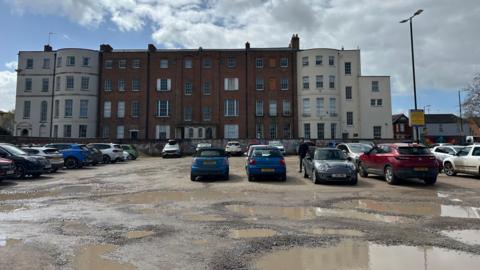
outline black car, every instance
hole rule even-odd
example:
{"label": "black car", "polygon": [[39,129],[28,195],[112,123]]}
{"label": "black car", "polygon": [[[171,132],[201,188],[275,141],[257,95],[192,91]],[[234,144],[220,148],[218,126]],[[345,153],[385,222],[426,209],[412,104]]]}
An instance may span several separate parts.
{"label": "black car", "polygon": [[92,161],[91,165],[95,166],[96,165],[100,163],[103,163],[103,155],[101,151],[94,146],[92,145],[86,145],[86,146],[90,152]]}
{"label": "black car", "polygon": [[14,161],[14,177],[21,179],[26,177],[24,176],[30,175],[34,177],[38,177],[42,174],[49,171],[51,169],[51,165],[49,161],[45,158],[40,156],[30,156],[25,152],[19,148],[11,144],[1,143],[0,146],[0,157]]}

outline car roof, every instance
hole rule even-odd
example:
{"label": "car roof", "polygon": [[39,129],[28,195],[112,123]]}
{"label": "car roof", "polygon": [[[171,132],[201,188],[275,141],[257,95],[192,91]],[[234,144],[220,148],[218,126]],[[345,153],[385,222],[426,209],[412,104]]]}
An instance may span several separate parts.
{"label": "car roof", "polygon": [[401,147],[425,147],[425,146],[420,144],[414,143],[385,143],[377,145],[380,146],[388,146],[396,148]]}
{"label": "car roof", "polygon": [[199,150],[199,152],[204,151],[212,150],[219,151],[223,151],[224,153],[225,149],[216,147],[210,147],[208,148],[203,148]]}
{"label": "car roof", "polygon": [[268,145],[258,144],[253,144],[255,145],[250,145],[250,148],[254,148],[267,147],[272,147]]}

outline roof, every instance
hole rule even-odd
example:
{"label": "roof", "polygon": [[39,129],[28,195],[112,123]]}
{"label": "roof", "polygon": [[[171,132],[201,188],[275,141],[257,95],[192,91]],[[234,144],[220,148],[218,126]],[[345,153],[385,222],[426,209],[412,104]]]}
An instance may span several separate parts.
{"label": "roof", "polygon": [[425,114],[425,122],[429,124],[435,124],[453,123],[459,123],[460,119],[459,117],[453,114]]}
{"label": "roof", "polygon": [[408,121],[408,117],[404,114],[403,113],[401,114],[396,114],[392,115],[392,123],[393,123],[397,122],[400,118],[405,117]]}

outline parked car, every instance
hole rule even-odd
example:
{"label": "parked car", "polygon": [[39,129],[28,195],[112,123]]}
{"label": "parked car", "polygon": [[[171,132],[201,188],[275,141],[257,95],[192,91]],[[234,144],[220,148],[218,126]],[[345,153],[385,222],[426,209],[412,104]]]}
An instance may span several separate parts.
{"label": "parked car", "polygon": [[474,145],[465,147],[458,152],[455,156],[447,157],[444,161],[444,171],[446,175],[451,176],[458,174],[456,173],[461,173],[473,175],[480,176],[480,145]]}
{"label": "parked car", "polygon": [[5,178],[6,178],[14,174],[14,166],[12,161],[7,159],[1,158],[0,159],[0,182]]}
{"label": "parked car", "polygon": [[359,167],[359,172],[362,177],[366,177],[370,174],[384,176],[388,184],[397,184],[403,178],[420,178],[428,185],[433,185],[436,181],[439,170],[437,161],[434,155],[426,147],[416,144],[394,143],[396,144],[382,144],[375,147],[368,152],[360,156]]}
{"label": "parked car", "polygon": [[181,149],[179,144],[177,140],[171,139],[166,143],[162,151],[162,156],[163,158],[172,157],[181,157]]}
{"label": "parked car", "polygon": [[275,140],[273,141],[269,141],[268,145],[273,147],[277,147],[284,156],[285,154],[285,149],[282,143],[280,142],[282,141]]}
{"label": "parked car", "polygon": [[284,157],[278,148],[269,146],[254,146],[250,148],[250,153],[246,160],[246,172],[248,176],[248,181],[252,181],[259,177],[266,176],[270,176],[279,177],[282,181],[286,181],[286,165]]}
{"label": "parked car", "polygon": [[228,154],[233,156],[234,155],[240,156],[243,154],[241,146],[239,142],[237,141],[229,141],[226,146],[225,148],[225,152]]}
{"label": "parked car", "polygon": [[123,160],[123,150],[119,144],[109,143],[93,143],[89,145],[93,146],[102,152],[103,157],[102,159],[104,164],[113,163]]}
{"label": "parked car", "polygon": [[201,148],[195,153],[192,164],[191,169],[191,181],[196,181],[197,177],[202,176],[220,176],[222,179],[227,180],[229,179],[229,165],[228,156],[223,149],[219,148]]}
{"label": "parked car", "polygon": [[135,146],[127,144],[123,144],[122,146],[121,144],[122,149],[128,153],[129,154],[129,158],[128,159],[134,160],[138,158],[139,154]]}
{"label": "parked car", "polygon": [[462,149],[466,146],[448,145],[446,146],[436,146],[431,149],[431,152],[443,163],[444,160],[449,157],[454,156]]}
{"label": "parked car", "polygon": [[314,150],[313,156],[310,151],[303,160],[304,178],[310,178],[314,184],[329,182],[345,182],[355,186],[358,180],[356,167],[353,161],[349,160],[346,155],[342,150],[335,148],[318,148]]}
{"label": "parked car", "polygon": [[0,145],[0,157],[2,158],[11,160],[14,164],[14,177],[21,179],[25,178],[25,176],[30,175],[35,178],[46,172],[47,172],[51,169],[51,165],[49,161],[45,158],[40,156],[29,156],[26,152],[15,146],[10,144],[2,143]]}
{"label": "parked car", "polygon": [[250,155],[250,154],[254,148],[259,147],[268,147],[268,145],[256,144],[249,144],[247,152],[245,153],[246,157],[246,160],[248,160],[248,158]]}
{"label": "parked car", "polygon": [[103,163],[103,155],[101,151],[92,145],[86,145],[86,146],[90,152],[92,161],[92,165],[94,165],[94,166],[100,163]]}
{"label": "parked car", "polygon": [[199,143],[200,144],[197,144],[196,151],[197,153],[200,149],[205,148],[210,148],[213,146],[209,143]]}
{"label": "parked car", "polygon": [[343,151],[350,160],[355,164],[357,170],[358,168],[358,162],[360,155],[371,150],[373,146],[369,144],[357,143],[342,143],[338,144],[337,147],[335,147]]}
{"label": "parked car", "polygon": [[51,143],[53,144],[48,144],[43,147],[50,148],[54,148],[58,150],[63,156],[64,162],[64,166],[69,169],[80,168],[87,165],[91,164],[92,160],[90,152],[86,146],[84,145],[72,143]]}
{"label": "parked car", "polygon": [[50,172],[55,172],[64,167],[64,161],[62,153],[60,153],[57,149],[53,148],[39,147],[30,147],[26,148],[27,147],[21,149],[27,153],[27,154],[37,156],[42,156],[49,160],[52,166]]}

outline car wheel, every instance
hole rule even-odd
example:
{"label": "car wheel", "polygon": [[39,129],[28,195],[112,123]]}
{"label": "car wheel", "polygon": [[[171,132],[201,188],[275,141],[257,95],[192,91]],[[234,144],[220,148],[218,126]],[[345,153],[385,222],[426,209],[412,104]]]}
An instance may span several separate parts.
{"label": "car wheel", "polygon": [[368,177],[368,173],[366,169],[364,167],[362,163],[359,163],[358,167],[359,173],[361,177]]}
{"label": "car wheel", "polygon": [[437,179],[436,175],[435,177],[432,177],[424,179],[425,184],[428,185],[434,185],[436,183]]}
{"label": "car wheel", "polygon": [[24,166],[20,164],[17,164],[15,167],[15,172],[14,174],[15,178],[20,179],[24,179],[26,175]]}
{"label": "car wheel", "polygon": [[193,174],[191,174],[191,178],[190,176],[191,181],[196,181],[197,176]]}
{"label": "car wheel", "polygon": [[353,178],[352,179],[349,183],[351,185],[357,185],[358,181],[358,177],[356,176]]}
{"label": "car wheel", "polygon": [[39,178],[41,175],[41,173],[35,173],[31,175],[33,176],[31,177],[35,178]]}
{"label": "car wheel", "polygon": [[248,175],[248,181],[250,182],[254,181],[254,177],[250,175]]}
{"label": "car wheel", "polygon": [[285,174],[282,174],[281,176],[281,180],[282,182],[286,182],[287,178],[286,172]]}
{"label": "car wheel", "polygon": [[303,176],[305,178],[309,178],[309,175],[308,174],[305,166],[303,166],[303,171],[304,169]]}
{"label": "car wheel", "polygon": [[393,168],[390,166],[386,166],[384,170],[385,179],[388,184],[393,185],[397,184],[398,182],[398,180],[394,173]]}
{"label": "car wheel", "polygon": [[73,169],[79,167],[79,163],[78,162],[75,158],[70,157],[65,160],[65,167],[68,169]]}
{"label": "car wheel", "polygon": [[130,153],[127,157],[128,160],[134,160],[134,156],[131,154]]}
{"label": "car wheel", "polygon": [[111,162],[111,158],[107,155],[103,155],[103,163],[106,164],[110,163]]}
{"label": "car wheel", "polygon": [[58,170],[58,168],[55,168],[50,171],[52,173],[56,173]]}
{"label": "car wheel", "polygon": [[316,171],[314,169],[312,172],[311,178],[312,176],[312,182],[315,184],[319,184],[320,182],[320,181],[317,177]]}
{"label": "car wheel", "polygon": [[443,167],[444,173],[448,176],[455,176],[456,174],[456,173],[451,162],[446,162],[444,165],[444,169]]}
{"label": "car wheel", "polygon": [[225,180],[229,180],[229,173],[228,172],[224,175],[223,179]]}

